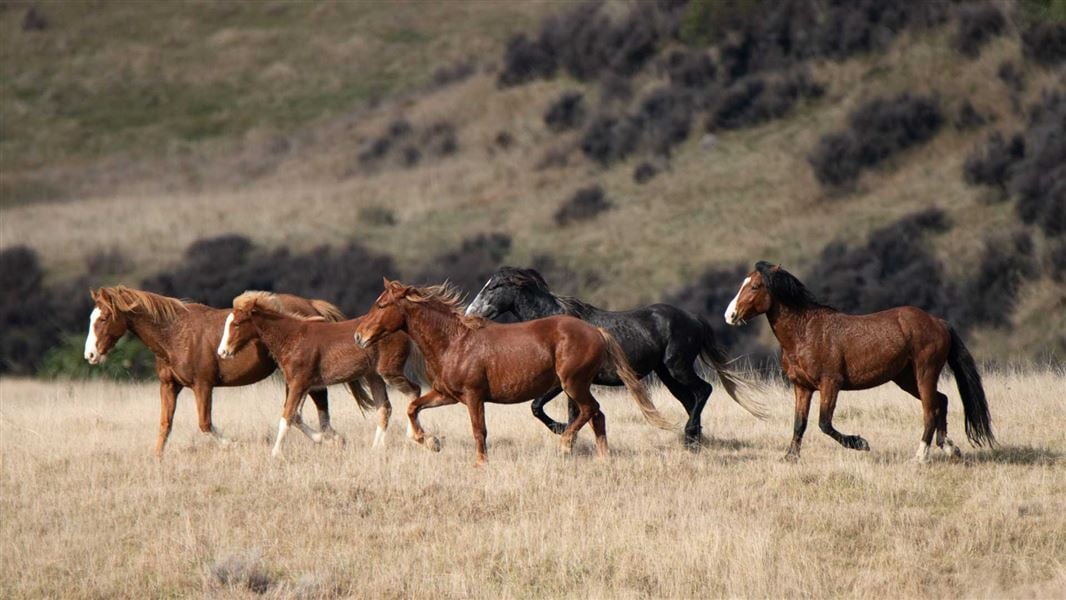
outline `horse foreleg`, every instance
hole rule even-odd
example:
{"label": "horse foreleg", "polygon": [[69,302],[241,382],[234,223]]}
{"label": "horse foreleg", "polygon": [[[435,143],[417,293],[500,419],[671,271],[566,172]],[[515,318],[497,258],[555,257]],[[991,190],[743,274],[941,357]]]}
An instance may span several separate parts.
{"label": "horse foreleg", "polygon": [[182,385],[168,378],[160,380],[161,411],[159,432],[155,449],[155,454],[158,458],[162,457],[164,448],[172,428],[173,418],[176,407],[176,399],[182,388]]}
{"label": "horse foreleg", "polygon": [[408,421],[408,437],[417,443],[425,446],[435,452],[440,450],[440,443],[438,439],[432,436],[426,436],[418,418],[421,410],[428,408],[453,404],[457,401],[432,389],[431,390],[407,406]]}
{"label": "horse foreleg", "polygon": [[302,416],[302,412],[307,396],[305,393],[298,401],[297,406],[289,424],[297,428],[315,444],[321,443],[324,438],[323,434],[314,430],[303,421]]}
{"label": "horse foreleg", "polygon": [[800,455],[802,441],[807,425],[811,399],[813,394],[813,390],[794,383],[795,407],[793,437],[789,449],[785,456],[785,460],[798,460]]}
{"label": "horse foreleg", "polygon": [[471,422],[472,429],[476,450],[476,461],[475,466],[484,466],[487,462],[487,429],[485,419],[485,413],[484,400],[479,396],[472,394],[468,394],[464,399],[464,404],[466,404]]}
{"label": "horse foreleg", "polygon": [[388,428],[392,412],[392,409],[385,382],[381,377],[373,373],[368,373],[365,379],[370,387],[371,394],[377,406],[378,418],[378,422],[373,442],[371,447],[379,447],[384,445],[385,439],[385,433]]}
{"label": "horse foreleg", "polygon": [[213,387],[208,384],[198,384],[194,386],[194,391],[196,398],[199,422],[199,426],[201,433],[209,437],[224,447],[232,446],[232,441],[225,437],[220,430],[213,425],[212,420],[212,393]]}
{"label": "horse foreleg", "polygon": [[832,423],[839,387],[838,383],[834,381],[825,381],[819,388],[821,401],[819,413],[819,426],[820,430],[846,448],[863,451],[869,451],[869,444],[859,435],[845,435],[835,429]]}
{"label": "horse foreleg", "polygon": [[281,452],[281,445],[289,427],[294,421],[294,417],[306,392],[306,388],[302,386],[294,385],[289,384],[287,388],[286,400],[282,411],[282,415],[279,421],[278,434],[275,444],[272,450],[272,456],[276,458],[280,456]]}
{"label": "horse foreleg", "polygon": [[[544,406],[562,391],[559,387],[552,389],[547,393],[533,400],[531,408],[533,415],[555,434],[560,434],[567,428],[567,424],[557,422],[545,413]],[[574,420],[571,417],[570,421]]]}

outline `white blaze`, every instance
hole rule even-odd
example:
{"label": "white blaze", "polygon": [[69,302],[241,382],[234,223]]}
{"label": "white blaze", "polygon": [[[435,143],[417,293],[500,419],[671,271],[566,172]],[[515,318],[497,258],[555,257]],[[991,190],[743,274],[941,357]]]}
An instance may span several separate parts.
{"label": "white blaze", "polygon": [[469,316],[475,314],[475,308],[479,306],[479,302],[481,301],[481,295],[491,282],[492,278],[490,278],[483,286],[469,306],[467,308],[464,315]]}
{"label": "white blaze", "polygon": [[750,282],[751,277],[746,277],[736,295],[729,304],[724,313],[724,316],[726,323],[732,325],[736,323],[735,319],[734,319],[737,303],[744,289]]}
{"label": "white blaze", "polygon": [[101,310],[95,306],[90,316],[89,327],[84,350],[84,359],[92,363],[97,357],[97,337],[95,331],[95,326],[101,314]]}
{"label": "white blaze", "polygon": [[227,354],[230,335],[230,328],[234,318],[233,312],[230,312],[226,319],[222,338],[217,350],[217,354],[221,357],[225,357]]}

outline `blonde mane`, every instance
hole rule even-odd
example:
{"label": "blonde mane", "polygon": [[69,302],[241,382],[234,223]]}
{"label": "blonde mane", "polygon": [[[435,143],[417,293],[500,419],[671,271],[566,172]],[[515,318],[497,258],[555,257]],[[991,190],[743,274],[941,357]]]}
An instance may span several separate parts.
{"label": "blonde mane", "polygon": [[405,298],[410,301],[418,303],[435,303],[446,309],[459,319],[461,323],[470,329],[479,329],[485,325],[486,319],[481,317],[465,315],[464,298],[464,293],[446,280],[442,284],[422,287],[413,287],[406,293]]}
{"label": "blonde mane", "polygon": [[112,287],[100,288],[97,293],[97,298],[101,300],[104,305],[114,311],[123,313],[138,312],[164,322],[169,322],[188,311],[186,303],[177,299],[119,285]]}
{"label": "blonde mane", "polygon": [[284,316],[306,321],[322,321],[329,320],[320,315],[309,316],[300,314],[286,309],[281,299],[274,293],[262,291],[246,291],[234,299],[232,305],[235,310],[249,311],[254,308],[280,314]]}

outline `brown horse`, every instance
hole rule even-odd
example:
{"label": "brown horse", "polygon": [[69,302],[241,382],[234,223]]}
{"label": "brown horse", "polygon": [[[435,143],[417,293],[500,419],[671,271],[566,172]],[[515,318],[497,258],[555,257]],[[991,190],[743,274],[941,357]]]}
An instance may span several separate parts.
{"label": "brown horse", "polygon": [[464,316],[458,293],[447,284],[418,289],[385,279],[385,290],[355,330],[355,340],[362,347],[369,347],[384,336],[400,330],[406,331],[422,351],[428,370],[434,374],[432,390],[408,406],[409,436],[418,443],[439,451],[439,441],[426,437],[418,419],[421,409],[458,403],[464,403],[469,411],[476,447],[478,466],[487,462],[484,403],[512,404],[529,401],[559,386],[579,408],[579,413],[562,434],[561,445],[564,452],[571,452],[574,435],[586,422],[592,422],[599,457],[605,457],[608,453],[604,416],[590,390],[591,382],[605,365],[613,365],[646,419],[659,427],[672,430],[674,426],[658,413],[618,344],[607,332],[570,316],[556,316],[515,324],[497,324],[479,317]]}
{"label": "brown horse", "polygon": [[287,428],[294,425],[316,442],[320,439],[307,430],[298,417],[304,397],[310,391],[334,384],[353,384],[363,378],[371,389],[373,400],[357,397],[360,408],[377,408],[379,419],[373,446],[383,445],[392,409],[389,401],[383,376],[414,400],[419,396],[419,387],[404,376],[403,370],[410,351],[410,341],[405,334],[387,336],[367,351],[351,343],[358,320],[332,322],[287,311],[279,296],[265,292],[246,292],[233,300],[233,309],[225,320],[217,350],[218,357],[230,360],[251,343],[262,343],[283,372],[286,380],[286,399],[279,424],[278,436],[272,454],[278,457]]}
{"label": "brown horse", "polygon": [[962,454],[947,436],[947,396],[937,391],[938,378],[946,362],[954,373],[964,408],[967,437],[974,446],[995,445],[986,398],[975,363],[956,331],[948,323],[914,307],[901,307],[866,315],[848,315],[817,302],[809,290],[791,273],[761,260],[743,282],[725,312],[725,321],[731,325],[741,325],[760,314],[765,314],[782,348],[782,367],[794,386],[795,398],[794,435],[785,459],[798,460],[813,391],[819,391],[821,400],[819,424],[822,431],[847,448],[869,451],[869,444],[860,436],[842,434],[833,427],[832,421],[838,391],[868,389],[891,381],[923,403],[924,429],[916,458],[919,463],[927,462],[934,430],[938,447],[952,457]]}
{"label": "brown horse", "polygon": [[[161,456],[172,427],[177,397],[184,387],[191,387],[195,393],[201,431],[226,446],[230,441],[212,424],[212,388],[246,385],[259,381],[270,375],[277,368],[262,344],[250,345],[233,360],[220,363],[215,352],[228,311],[121,286],[90,291],[95,304],[90,319],[84,357],[91,364],[99,364],[119,339],[129,330],[155,354],[157,374],[160,382],[161,410],[160,427],[155,453]],[[343,318],[339,310],[327,302],[280,294],[279,299],[291,312],[333,320]],[[321,430],[328,436],[336,435],[329,422],[328,395],[324,389],[313,392],[312,398],[318,410]],[[365,391],[358,385],[350,388],[357,398],[365,396]]]}

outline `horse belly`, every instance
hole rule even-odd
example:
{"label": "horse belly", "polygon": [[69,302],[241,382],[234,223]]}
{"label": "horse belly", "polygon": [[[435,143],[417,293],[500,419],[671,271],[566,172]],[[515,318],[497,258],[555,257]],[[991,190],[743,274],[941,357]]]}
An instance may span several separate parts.
{"label": "horse belly", "polygon": [[511,404],[529,401],[546,393],[559,385],[558,377],[553,370],[544,370],[539,372],[513,372],[497,377],[489,377],[489,396],[487,400],[494,403]]}
{"label": "horse belly", "polygon": [[850,390],[868,389],[889,382],[910,364],[910,356],[903,349],[903,344],[898,335],[890,335],[882,336],[870,336],[861,338],[858,342],[853,341],[845,352],[844,361],[844,379],[841,389]]}

